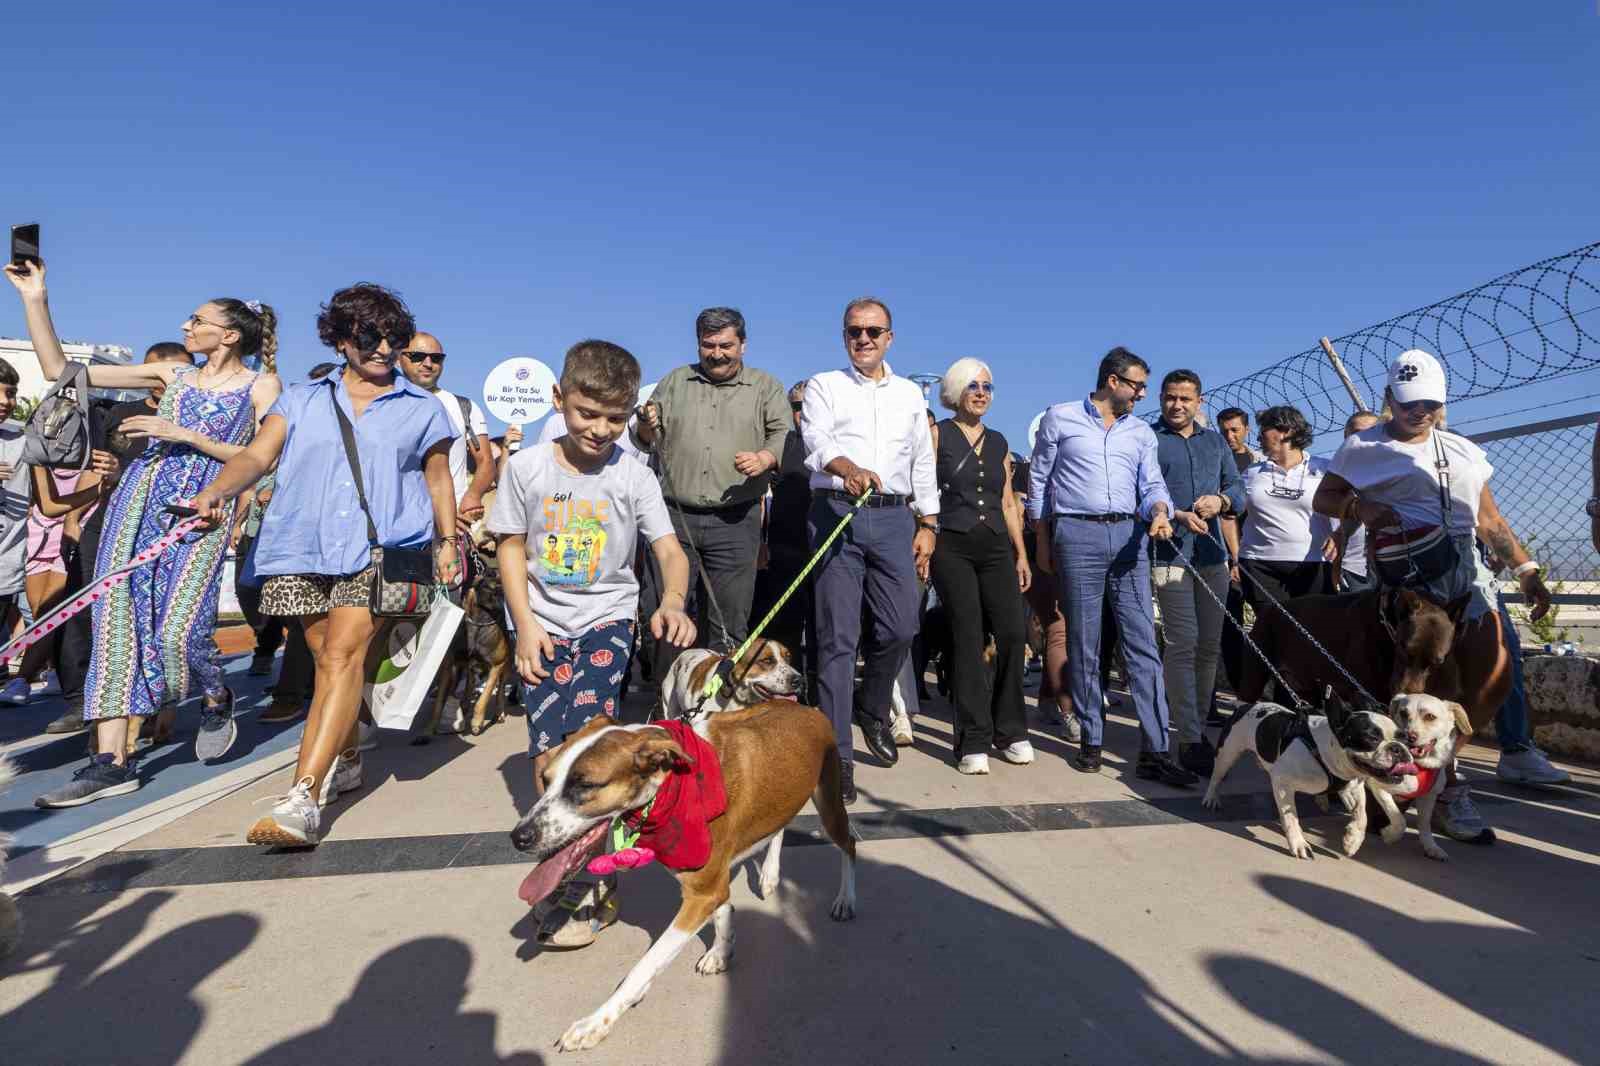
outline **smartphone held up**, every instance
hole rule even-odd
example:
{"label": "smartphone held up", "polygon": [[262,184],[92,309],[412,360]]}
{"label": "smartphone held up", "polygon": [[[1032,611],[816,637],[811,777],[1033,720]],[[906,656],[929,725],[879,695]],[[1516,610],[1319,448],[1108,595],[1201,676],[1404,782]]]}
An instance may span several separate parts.
{"label": "smartphone held up", "polygon": [[11,226],[11,264],[18,269],[25,269],[28,263],[42,264],[40,253],[40,226],[36,223]]}

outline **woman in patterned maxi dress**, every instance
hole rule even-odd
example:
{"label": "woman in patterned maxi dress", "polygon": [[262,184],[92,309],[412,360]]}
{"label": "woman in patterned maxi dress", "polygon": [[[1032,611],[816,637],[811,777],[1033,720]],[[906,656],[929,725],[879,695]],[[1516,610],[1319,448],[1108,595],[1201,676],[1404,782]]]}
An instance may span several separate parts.
{"label": "woman in patterned maxi dress", "polygon": [[[93,605],[90,667],[85,688],[84,717],[96,723],[96,754],[69,783],[35,798],[39,808],[71,807],[136,790],[141,782],[126,757],[130,718],[148,717],[198,687],[204,695],[195,752],[201,759],[218,759],[233,742],[232,696],[223,683],[212,640],[227,525],[187,537]],[[94,365],[88,369],[89,384],[109,388],[165,388],[157,413],[126,418],[120,428],[131,437],[151,439],[151,447],[130,462],[109,502],[97,560],[97,574],[124,564],[169,530],[167,506],[193,496],[253,438],[257,426],[282,389],[274,371],[276,316],[271,306],[222,297],[201,305],[182,324],[185,350],[205,360],[200,368],[162,361],[130,366]],[[66,359],[51,320],[42,263],[4,266],[4,272],[21,296],[34,348],[47,380],[58,377]],[[244,360],[258,355],[262,370],[253,370]]]}

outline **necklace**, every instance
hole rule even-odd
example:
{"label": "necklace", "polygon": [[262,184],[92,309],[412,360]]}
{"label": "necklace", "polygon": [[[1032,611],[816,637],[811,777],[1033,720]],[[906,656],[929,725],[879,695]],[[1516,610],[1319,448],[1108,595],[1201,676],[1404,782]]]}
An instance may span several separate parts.
{"label": "necklace", "polygon": [[202,381],[202,372],[195,373],[195,386],[206,391],[215,391],[216,387],[223,382],[230,381],[246,368],[238,366],[228,373],[219,377],[213,376],[209,382]]}
{"label": "necklace", "polygon": [[1302,454],[1300,463],[1296,464],[1300,472],[1296,484],[1292,486],[1285,481],[1280,480],[1278,473],[1281,468],[1278,463],[1273,463],[1269,471],[1272,481],[1268,494],[1275,498],[1291,500],[1297,500],[1304,496],[1304,484],[1306,477],[1308,461]]}

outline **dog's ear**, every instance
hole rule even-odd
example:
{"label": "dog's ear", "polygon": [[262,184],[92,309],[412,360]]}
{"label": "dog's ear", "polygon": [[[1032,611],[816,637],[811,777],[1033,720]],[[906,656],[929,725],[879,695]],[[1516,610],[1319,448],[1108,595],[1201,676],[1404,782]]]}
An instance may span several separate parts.
{"label": "dog's ear", "polygon": [[694,766],[693,762],[680,745],[669,737],[661,737],[648,739],[634,754],[634,767],[642,774],[648,775],[658,772],[686,772]]}
{"label": "dog's ear", "polygon": [[1445,607],[1446,612],[1455,626],[1459,628],[1465,621],[1467,612],[1471,602],[1472,593],[1469,592],[1448,603]]}
{"label": "dog's ear", "polygon": [[1466,709],[1460,703],[1449,702],[1449,706],[1454,717],[1457,730],[1462,740],[1471,737],[1474,731]]}

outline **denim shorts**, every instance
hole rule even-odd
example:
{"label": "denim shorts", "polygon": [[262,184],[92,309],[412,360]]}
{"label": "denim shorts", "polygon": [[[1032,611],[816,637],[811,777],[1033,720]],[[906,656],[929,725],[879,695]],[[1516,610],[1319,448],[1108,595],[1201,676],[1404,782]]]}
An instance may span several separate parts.
{"label": "denim shorts", "polygon": [[630,664],[635,624],[629,619],[601,623],[575,637],[550,636],[556,653],[546,665],[550,672],[543,681],[531,687],[524,682],[524,698],[530,742],[529,753],[533,757],[554,747],[596,715],[615,715],[619,708],[622,683]]}

